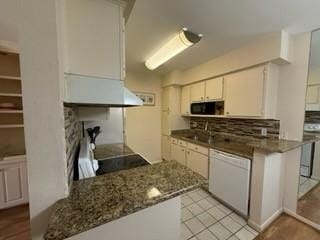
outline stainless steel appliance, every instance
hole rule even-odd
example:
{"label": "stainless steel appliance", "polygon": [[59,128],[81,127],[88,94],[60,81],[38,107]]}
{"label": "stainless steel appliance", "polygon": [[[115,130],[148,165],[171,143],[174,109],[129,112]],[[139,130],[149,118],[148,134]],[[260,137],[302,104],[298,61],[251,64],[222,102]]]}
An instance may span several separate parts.
{"label": "stainless steel appliance", "polygon": [[[306,177],[310,178],[312,174],[313,166],[314,153],[315,147],[315,143],[309,143],[311,144],[307,144],[303,145],[300,166],[300,175]],[[319,134],[320,132],[320,124],[318,123],[305,123],[304,126],[304,132],[307,134]]]}

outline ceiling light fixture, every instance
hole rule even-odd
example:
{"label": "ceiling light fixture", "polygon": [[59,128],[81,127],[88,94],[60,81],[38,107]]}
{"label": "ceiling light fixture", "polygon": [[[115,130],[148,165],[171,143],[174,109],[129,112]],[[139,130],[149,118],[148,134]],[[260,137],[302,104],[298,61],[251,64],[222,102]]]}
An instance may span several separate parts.
{"label": "ceiling light fixture", "polygon": [[187,30],[187,28],[183,28],[179,33],[162,47],[151,57],[145,62],[146,67],[150,70],[154,70],[155,69],[184,50],[191,46],[200,41],[203,35],[201,34],[195,34]]}

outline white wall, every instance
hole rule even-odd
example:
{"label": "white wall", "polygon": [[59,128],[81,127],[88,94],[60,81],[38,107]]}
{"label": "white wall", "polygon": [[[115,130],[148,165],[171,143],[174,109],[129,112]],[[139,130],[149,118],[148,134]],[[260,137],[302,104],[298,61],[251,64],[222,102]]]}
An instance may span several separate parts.
{"label": "white wall", "polygon": [[213,59],[207,62],[186,70],[182,73],[183,77],[182,84],[186,84],[226,74],[235,71],[268,62],[281,63],[290,62],[290,53],[288,50],[288,44],[291,37],[286,32],[282,31],[283,32],[277,32],[256,40],[238,49],[236,49],[222,56]]}
{"label": "white wall", "polygon": [[146,157],[149,161],[154,162],[161,161],[161,78],[153,73],[128,73],[124,84],[131,90],[137,92],[148,92],[156,94],[156,106],[146,106],[130,108],[126,108],[126,137],[128,146],[132,148],[134,151],[139,153]]}
{"label": "white wall", "polygon": [[294,35],[291,42],[290,51],[292,51],[293,57],[292,63],[287,65],[283,65],[280,69],[279,81],[278,98],[277,115],[281,122],[280,127],[280,134],[288,139],[297,140],[302,140],[303,130],[305,105],[305,101],[308,72],[308,68],[310,45],[310,33],[304,33],[302,34]]}
{"label": "white wall", "polygon": [[25,136],[26,142],[28,173],[30,204],[30,211],[32,235],[32,239],[40,239],[47,226],[48,218],[50,214],[50,207],[58,200],[64,197],[68,194],[66,156],[64,122],[64,116],[61,92],[63,84],[61,76],[63,72],[58,39],[60,39],[57,23],[57,14],[56,9],[58,1],[28,0],[30,1],[20,0],[20,7],[19,11],[20,23],[20,39],[21,61],[22,85],[24,113]]}
{"label": "white wall", "polygon": [[85,129],[90,128],[92,128],[96,126],[100,126],[102,131],[100,135],[97,137],[96,142],[97,145],[104,144],[120,143],[124,142],[123,131],[123,109],[121,108],[111,108],[107,111],[106,109],[105,120],[95,121],[86,121],[85,124]]}
{"label": "white wall", "polygon": [[[278,93],[278,105],[277,114],[280,121],[280,134],[288,139],[298,140],[302,140],[303,135],[303,131],[305,104],[305,100],[307,81],[310,44],[311,33],[304,33],[292,36],[292,40],[290,50],[292,52],[293,56],[292,64],[282,66],[280,69],[280,77]],[[301,149],[299,148],[286,153],[282,157],[286,162],[284,181],[284,208],[288,209],[293,212],[296,212],[297,198],[299,175]]]}

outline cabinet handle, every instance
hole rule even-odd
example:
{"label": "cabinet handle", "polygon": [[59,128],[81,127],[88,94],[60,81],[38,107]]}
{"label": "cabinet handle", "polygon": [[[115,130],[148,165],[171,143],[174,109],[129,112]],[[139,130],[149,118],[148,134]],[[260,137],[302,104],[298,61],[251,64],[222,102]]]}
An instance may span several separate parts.
{"label": "cabinet handle", "polygon": [[226,112],[226,114],[231,114],[228,112]]}
{"label": "cabinet handle", "polygon": [[182,149],[183,152],[186,150]]}
{"label": "cabinet handle", "polygon": [[209,99],[209,97],[206,98]]}

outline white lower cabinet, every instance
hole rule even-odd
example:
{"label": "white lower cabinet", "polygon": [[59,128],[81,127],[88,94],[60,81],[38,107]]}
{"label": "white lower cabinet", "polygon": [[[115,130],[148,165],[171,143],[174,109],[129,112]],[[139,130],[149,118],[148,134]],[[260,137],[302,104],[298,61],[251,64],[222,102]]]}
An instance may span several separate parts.
{"label": "white lower cabinet", "polygon": [[10,160],[4,161],[0,161],[0,209],[7,208],[26,203],[28,202],[28,192],[27,169],[25,157],[21,159]]}
{"label": "white lower cabinet", "polygon": [[186,148],[177,144],[171,143],[171,159],[176,161],[182,164],[182,165],[186,165]]}
{"label": "white lower cabinet", "polygon": [[191,150],[187,150],[186,159],[187,167],[188,167],[194,171],[201,175],[205,178],[208,179],[208,155],[204,155],[201,153],[196,152]]}
{"label": "white lower cabinet", "polygon": [[201,175],[207,179],[208,179],[209,167],[208,168],[209,163],[208,150],[207,148],[183,141],[175,139],[176,138],[171,138],[171,159],[176,161],[186,166],[195,172]]}

